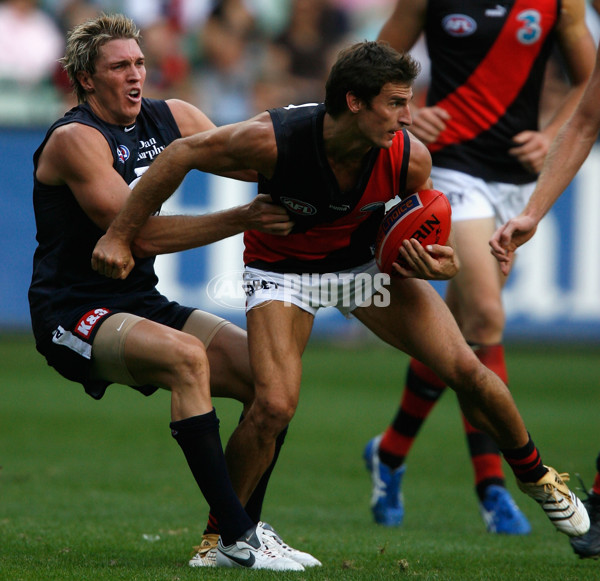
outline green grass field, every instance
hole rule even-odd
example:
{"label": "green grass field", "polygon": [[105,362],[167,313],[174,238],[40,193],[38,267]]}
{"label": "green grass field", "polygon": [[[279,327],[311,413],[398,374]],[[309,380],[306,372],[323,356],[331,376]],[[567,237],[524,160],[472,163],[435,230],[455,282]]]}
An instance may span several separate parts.
{"label": "green grass field", "polygon": [[[193,481],[181,453],[169,432],[169,395],[162,392],[148,399],[115,385],[101,402],[96,402],[47,367],[28,336],[2,336],[0,344],[0,580],[128,580],[251,579],[346,580],[428,579],[445,580],[600,580],[600,561],[581,561],[573,555],[566,536],[556,533],[537,504],[518,492],[511,475],[508,486],[533,525],[533,534],[521,539],[485,534],[476,501],[458,410],[453,394],[448,392],[430,418],[412,451],[404,484],[406,516],[402,529],[386,529],[373,524],[369,510],[370,482],[360,457],[366,441],[385,427],[395,411],[406,369],[406,357],[371,341],[342,348],[313,342],[306,354],[302,397],[266,500],[264,516],[291,545],[309,551],[323,561],[323,568],[299,573],[192,569],[186,566],[189,550],[199,542],[208,509]],[[507,348],[512,391],[545,462],[564,472],[580,473],[590,487],[598,448],[600,356],[597,349]],[[240,412],[236,402],[215,400],[224,439],[232,430]]]}

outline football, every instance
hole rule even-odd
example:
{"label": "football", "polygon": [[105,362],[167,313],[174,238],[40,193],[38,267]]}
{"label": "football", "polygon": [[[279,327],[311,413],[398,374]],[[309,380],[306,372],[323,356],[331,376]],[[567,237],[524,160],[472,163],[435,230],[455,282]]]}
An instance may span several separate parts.
{"label": "football", "polygon": [[448,239],[451,227],[451,207],[447,198],[442,192],[435,190],[422,190],[403,199],[387,211],[380,225],[376,239],[375,256],[378,267],[382,272],[390,274],[394,272],[392,264],[398,261],[398,251],[404,239],[414,238],[424,246],[432,244],[439,244],[444,245]]}

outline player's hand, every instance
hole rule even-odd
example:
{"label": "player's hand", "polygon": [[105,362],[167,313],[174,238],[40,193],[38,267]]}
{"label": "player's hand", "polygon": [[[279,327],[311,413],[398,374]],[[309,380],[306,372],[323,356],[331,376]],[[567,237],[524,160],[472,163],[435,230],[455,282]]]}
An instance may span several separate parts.
{"label": "player's hand", "polygon": [[425,248],[415,239],[412,239],[403,241],[403,245],[399,248],[399,257],[402,261],[393,263],[393,267],[396,272],[405,278],[418,278],[430,280],[446,280],[455,276],[459,269],[458,258],[452,247],[435,244],[429,245]]}
{"label": "player's hand", "polygon": [[508,275],[511,269],[514,260],[516,249],[530,239],[535,233],[537,229],[537,223],[535,219],[524,215],[519,215],[498,228],[492,237],[489,242],[493,256],[499,261],[501,270],[504,275]]}
{"label": "player's hand", "polygon": [[449,113],[445,110],[436,106],[431,107],[424,107],[417,110],[413,113],[413,123],[409,126],[409,131],[425,144],[429,144],[435,141],[441,132],[445,130],[447,121],[451,118]]}
{"label": "player's hand", "polygon": [[508,153],[516,158],[523,167],[532,174],[537,174],[541,171],[545,158],[550,146],[550,140],[546,135],[541,132],[535,131],[523,131],[512,138],[516,146],[509,149]]}
{"label": "player's hand", "polygon": [[130,247],[107,233],[98,240],[92,255],[91,263],[92,269],[109,278],[118,279],[125,279],[129,274],[133,268],[135,263]]}
{"label": "player's hand", "polygon": [[273,202],[271,197],[266,194],[258,194],[254,199],[247,207],[247,218],[248,225],[246,229],[251,230],[257,230],[264,233],[275,235],[284,236],[290,233],[294,225],[288,214],[287,210],[280,205]]}

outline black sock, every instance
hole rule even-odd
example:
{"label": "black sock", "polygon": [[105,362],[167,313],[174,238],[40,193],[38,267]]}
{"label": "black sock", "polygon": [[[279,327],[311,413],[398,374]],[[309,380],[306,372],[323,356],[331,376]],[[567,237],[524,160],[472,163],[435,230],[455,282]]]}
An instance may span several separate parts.
{"label": "black sock", "polygon": [[548,470],[543,464],[538,450],[530,436],[527,444],[520,448],[507,450],[503,448],[501,451],[505,459],[518,479],[523,482],[536,482],[546,474]]}
{"label": "black sock", "polygon": [[170,425],[173,436],[180,446],[185,456],[194,477],[212,511],[218,519],[222,541],[226,545],[231,544],[254,524],[241,505],[233,489],[228,473],[219,434],[219,423],[214,409],[209,413],[173,422]]}
{"label": "black sock", "polygon": [[272,462],[271,463],[261,478],[245,507],[247,513],[252,520],[257,524],[261,519],[261,513],[264,499],[269,480],[278,458],[280,451],[285,439],[289,427],[287,426],[278,436],[276,440],[276,445]]}

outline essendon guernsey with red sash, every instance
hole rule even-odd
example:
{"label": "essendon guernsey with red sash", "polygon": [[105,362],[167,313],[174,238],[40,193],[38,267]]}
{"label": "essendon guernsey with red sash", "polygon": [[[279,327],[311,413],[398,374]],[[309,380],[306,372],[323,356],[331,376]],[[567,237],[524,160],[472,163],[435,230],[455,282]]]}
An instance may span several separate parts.
{"label": "essendon guernsey with red sash", "polygon": [[410,153],[410,141],[405,131],[398,132],[390,149],[374,148],[366,157],[355,187],[351,192],[341,192],[325,155],[323,136],[324,105],[309,104],[269,110],[273,123],[278,151],[278,158],[274,176],[269,180],[259,175],[259,192],[271,195],[274,200],[286,207],[296,226],[290,235],[283,237],[249,231],[244,234],[244,261],[246,265],[276,272],[311,272],[318,273],[345,270],[368,262],[373,256],[373,247],[378,226],[383,216],[385,203],[397,195],[404,193]]}
{"label": "essendon guernsey with red sash", "polygon": [[545,67],[550,54],[560,7],[560,0],[510,0],[501,2],[482,0],[429,0],[425,33],[432,64],[431,81],[427,98],[427,106],[438,105],[450,113],[451,119],[437,141],[430,146],[434,166],[458,170],[486,180],[520,184],[534,181],[536,176],[527,172],[507,151],[513,146],[512,137],[523,130],[538,130],[539,102]]}

